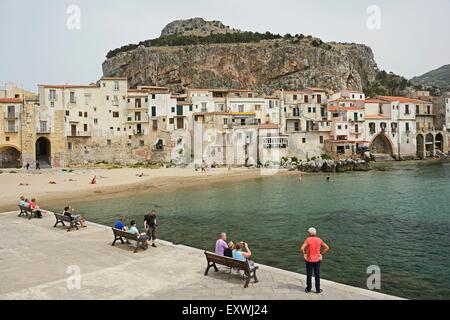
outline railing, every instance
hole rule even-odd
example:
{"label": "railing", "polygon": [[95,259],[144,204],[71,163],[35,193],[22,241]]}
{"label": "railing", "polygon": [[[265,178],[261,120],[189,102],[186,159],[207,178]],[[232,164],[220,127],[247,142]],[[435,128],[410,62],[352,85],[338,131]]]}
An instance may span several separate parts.
{"label": "railing", "polygon": [[288,147],[288,138],[282,137],[263,137],[262,140],[263,148],[268,149],[283,148],[283,149]]}
{"label": "railing", "polygon": [[36,131],[36,133],[41,134],[47,134],[51,133],[51,131],[49,127],[45,126],[41,127],[42,126],[37,126]]}
{"label": "railing", "polygon": [[6,127],[5,125],[4,132],[7,133],[18,133],[19,131],[19,126],[17,125],[12,125],[14,126],[8,125]]}
{"label": "railing", "polygon": [[19,119],[20,115],[18,111],[12,112],[5,111],[4,114],[4,119],[9,120],[15,120]]}
{"label": "railing", "polygon": [[133,134],[136,135],[146,135],[146,130],[144,129],[139,130],[135,129],[134,131],[133,129]]}
{"label": "railing", "polygon": [[91,132],[89,131],[77,131],[74,133],[75,132],[70,132],[68,136],[69,137],[91,137]]}
{"label": "railing", "polygon": [[133,123],[148,123],[150,120],[148,116],[149,115],[141,115],[141,117],[140,118],[136,118],[136,116],[128,116],[126,122]]}

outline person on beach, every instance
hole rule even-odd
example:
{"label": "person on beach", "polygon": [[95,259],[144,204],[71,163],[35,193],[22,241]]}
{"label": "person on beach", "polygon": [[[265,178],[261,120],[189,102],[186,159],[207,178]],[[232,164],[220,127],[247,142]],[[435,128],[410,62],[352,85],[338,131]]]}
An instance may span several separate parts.
{"label": "person on beach", "polygon": [[307,286],[305,290],[306,294],[312,291],[312,278],[313,272],[315,277],[315,283],[316,293],[320,294],[323,291],[320,286],[320,268],[323,257],[330,249],[328,245],[321,239],[317,235],[317,231],[315,228],[311,228],[307,231],[309,235],[300,248],[301,253],[302,253],[306,263],[307,279]]}
{"label": "person on beach", "polygon": [[224,256],[224,250],[228,248],[228,244],[226,243],[227,237],[227,235],[224,231],[222,234],[221,232],[220,238],[216,241],[215,254],[219,256]]}
{"label": "person on beach", "polygon": [[138,239],[141,241],[144,241],[144,245],[146,249],[148,246],[148,240],[149,238],[147,234],[145,233],[140,233],[137,227],[136,228],[136,223],[133,219],[130,223],[130,228],[127,232],[134,235],[138,235]]}
{"label": "person on beach", "polygon": [[40,168],[40,164],[39,160],[36,160],[36,170],[42,170]]}
{"label": "person on beach", "polygon": [[228,244],[228,249],[227,247],[224,251],[224,256],[227,257],[233,258],[233,250],[235,249],[235,245],[234,242],[230,241]]}
{"label": "person on beach", "polygon": [[153,209],[151,212],[144,217],[144,227],[149,239],[152,241],[152,247],[156,248],[157,247],[155,243],[156,239],[156,227],[158,226],[156,220],[156,210]]}
{"label": "person on beach", "polygon": [[97,177],[95,176],[94,175],[93,179],[92,179],[90,184],[95,185],[97,184]]}
{"label": "person on beach", "polygon": [[83,216],[78,214],[75,214],[74,215],[72,207],[71,209],[70,206],[66,206],[64,209],[64,211],[63,215],[69,217],[71,221],[76,221],[74,222],[79,223],[82,228],[88,227],[85,224],[85,220]]}

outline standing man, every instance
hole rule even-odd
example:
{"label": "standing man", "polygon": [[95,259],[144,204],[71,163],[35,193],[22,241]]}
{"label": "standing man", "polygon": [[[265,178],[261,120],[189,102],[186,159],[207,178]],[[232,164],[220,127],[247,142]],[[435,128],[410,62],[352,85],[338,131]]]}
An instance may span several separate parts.
{"label": "standing man", "polygon": [[41,170],[40,167],[40,165],[39,160],[36,160],[36,170]]}
{"label": "standing man", "polygon": [[226,241],[227,239],[227,235],[224,231],[216,242],[215,254],[219,256],[224,256],[224,252],[228,247],[228,245]]}
{"label": "standing man", "polygon": [[144,221],[144,227],[149,238],[149,240],[152,240],[152,247],[156,248],[157,247],[155,243],[156,239],[156,227],[158,226],[156,222],[156,211],[153,209],[150,213],[145,216]]}
{"label": "standing man", "polygon": [[29,171],[30,165],[28,161],[26,164],[26,170]]}
{"label": "standing man", "polygon": [[[305,240],[300,249],[300,250],[304,257],[306,263],[307,277],[307,286],[305,290],[306,294],[312,291],[312,275],[314,271],[315,281],[316,293],[320,294],[323,291],[320,287],[320,267],[323,256],[330,250],[329,246],[318,237],[317,236],[317,232],[315,228],[310,228],[308,231],[309,237]],[[320,250],[323,248],[323,251]]]}

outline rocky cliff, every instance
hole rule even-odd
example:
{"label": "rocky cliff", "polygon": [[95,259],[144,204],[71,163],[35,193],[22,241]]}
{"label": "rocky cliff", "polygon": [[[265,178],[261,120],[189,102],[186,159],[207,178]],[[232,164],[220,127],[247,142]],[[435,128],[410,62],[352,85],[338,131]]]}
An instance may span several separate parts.
{"label": "rocky cliff", "polygon": [[177,20],[170,23],[163,29],[161,33],[161,37],[183,34],[183,35],[202,36],[207,36],[211,34],[235,33],[240,31],[224,25],[221,21],[206,21],[201,18],[192,18],[194,19],[182,20]]}
{"label": "rocky cliff", "polygon": [[[104,76],[125,76],[129,78],[130,86],[149,85],[167,86],[175,92],[187,87],[200,88],[251,88],[269,93],[274,89],[297,89],[307,87],[322,87],[334,89],[352,88],[361,89],[368,87],[374,82],[379,71],[371,49],[364,45],[356,44],[324,43],[319,39],[300,35],[271,37],[270,40],[253,41],[244,43],[212,43],[176,46],[157,46],[155,40],[148,45],[128,46],[126,50],[119,50],[102,64]],[[182,30],[169,24],[163,34],[173,34],[159,39],[174,37],[173,33],[177,30],[178,41]],[[204,34],[203,43],[217,38]],[[185,35],[182,32],[181,37],[188,36],[196,40],[191,34]],[[219,41],[228,41],[222,36]]]}

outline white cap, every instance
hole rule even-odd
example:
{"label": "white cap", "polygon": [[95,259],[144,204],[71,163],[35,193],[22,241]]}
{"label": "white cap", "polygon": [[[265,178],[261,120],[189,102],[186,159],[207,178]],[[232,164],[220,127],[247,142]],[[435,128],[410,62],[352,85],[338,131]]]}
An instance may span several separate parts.
{"label": "white cap", "polygon": [[312,236],[316,236],[317,234],[317,230],[314,228],[312,227],[308,229],[308,233]]}

